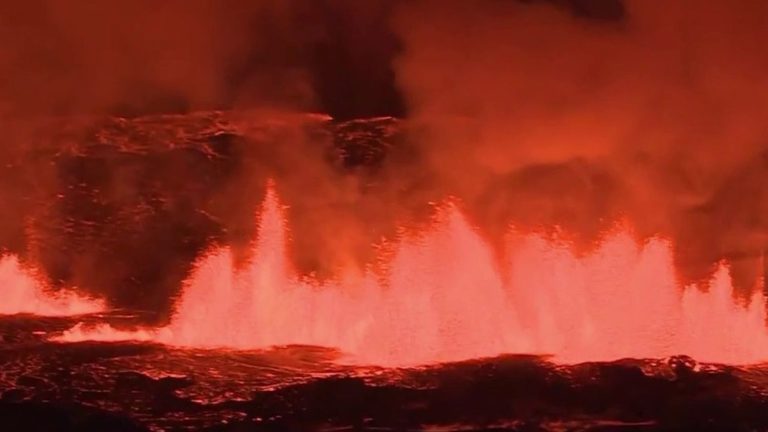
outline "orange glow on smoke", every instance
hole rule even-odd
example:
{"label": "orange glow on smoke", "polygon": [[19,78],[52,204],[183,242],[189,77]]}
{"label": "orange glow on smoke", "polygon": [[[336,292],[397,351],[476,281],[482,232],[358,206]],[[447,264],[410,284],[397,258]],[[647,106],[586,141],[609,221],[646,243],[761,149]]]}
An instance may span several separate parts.
{"label": "orange glow on smoke", "polygon": [[10,255],[0,256],[0,288],[2,295],[0,302],[0,314],[7,315],[24,313],[48,316],[60,316],[75,315],[99,312],[105,309],[103,302],[79,296],[71,292],[47,292],[42,284],[32,271],[22,268],[17,257]]}
{"label": "orange glow on smoke", "polygon": [[293,273],[288,261],[285,219],[275,193],[270,189],[263,206],[251,263],[235,269],[229,248],[216,249],[202,259],[186,283],[182,297],[168,328],[124,332],[105,326],[90,329],[79,326],[65,333],[59,341],[147,339],[186,347],[252,349],[292,343],[336,347],[349,354],[351,362],[396,366],[450,361],[509,353],[553,354],[561,362],[639,358],[686,354],[703,361],[743,364],[768,360],[768,340],[764,297],[757,292],[746,307],[732,299],[732,287],[727,268],[720,265],[706,292],[694,287],[678,287],[669,242],[658,238],[639,245],[625,229],[607,236],[598,248],[585,256],[577,256],[567,245],[532,234],[510,236],[506,261],[500,265],[489,248],[455,207],[445,209],[430,232],[401,240],[384,275],[369,275],[333,283],[302,279]]}

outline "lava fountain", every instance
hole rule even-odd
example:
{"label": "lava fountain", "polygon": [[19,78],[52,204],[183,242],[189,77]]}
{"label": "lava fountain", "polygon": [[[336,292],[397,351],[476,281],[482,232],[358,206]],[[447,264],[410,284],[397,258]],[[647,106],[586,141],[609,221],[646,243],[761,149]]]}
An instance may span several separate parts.
{"label": "lava fountain", "polygon": [[257,237],[249,264],[235,267],[229,247],[215,249],[201,259],[185,284],[183,294],[168,327],[124,332],[105,325],[89,329],[80,324],[57,339],[61,341],[100,340],[151,340],[182,347],[252,349],[292,344],[334,347],[349,354],[348,362],[397,366],[453,361],[509,353],[551,354],[558,362],[604,361],[627,357],[646,358],[684,354],[706,361],[748,365],[768,359],[768,335],[765,297],[756,291],[747,305],[734,302],[728,268],[721,264],[705,289],[678,286],[669,242],[657,237],[639,245],[626,228],[607,235],[593,252],[580,257],[566,243],[533,234],[510,234],[505,261],[501,263],[454,205],[445,207],[430,231],[401,239],[382,274],[368,273],[356,279],[322,283],[296,275],[287,257],[287,229],[283,212],[275,192],[270,187],[260,213]]}
{"label": "lava fountain", "polygon": [[46,316],[61,316],[76,315],[100,312],[106,309],[102,301],[81,296],[73,292],[67,291],[52,292],[46,289],[33,269],[23,267],[16,256],[12,255],[0,256],[0,288],[3,294],[0,303],[0,314],[6,315],[21,314],[32,314]]}

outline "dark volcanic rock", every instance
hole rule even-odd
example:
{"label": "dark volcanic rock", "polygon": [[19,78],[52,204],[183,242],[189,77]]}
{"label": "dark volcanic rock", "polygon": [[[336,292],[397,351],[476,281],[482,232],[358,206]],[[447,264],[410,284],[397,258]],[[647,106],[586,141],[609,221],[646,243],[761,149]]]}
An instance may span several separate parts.
{"label": "dark volcanic rock", "polygon": [[84,344],[63,345],[43,344],[9,347],[0,351],[0,365],[4,378],[0,382],[0,426],[5,430],[93,431],[186,430],[229,431],[425,430],[466,431],[494,430],[505,431],[751,431],[768,429],[765,367],[740,368],[696,363],[686,357],[657,360],[631,360],[563,366],[532,356],[511,356],[410,369],[363,368],[334,365],[322,351],[307,347],[290,347],[262,352],[238,353],[210,351],[188,352],[134,344]]}
{"label": "dark volcanic rock", "polygon": [[43,403],[26,402],[8,403],[0,402],[0,424],[4,430],[13,431],[46,432],[141,432],[148,431],[148,429],[122,415],[84,406],[79,404]]}

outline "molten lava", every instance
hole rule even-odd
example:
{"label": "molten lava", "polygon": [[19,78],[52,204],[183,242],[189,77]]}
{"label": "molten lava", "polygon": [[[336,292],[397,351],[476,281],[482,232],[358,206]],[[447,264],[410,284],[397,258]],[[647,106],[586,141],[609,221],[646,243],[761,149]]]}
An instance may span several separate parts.
{"label": "molten lava", "polygon": [[288,261],[285,219],[275,192],[270,189],[263,205],[251,262],[235,268],[230,248],[215,249],[201,260],[185,284],[183,295],[167,328],[122,331],[104,325],[96,328],[76,327],[62,334],[59,341],[147,339],[184,347],[255,349],[278,345],[299,344],[335,347],[350,355],[351,362],[396,366],[452,361],[508,353],[552,354],[560,362],[611,360],[627,357],[643,358],[687,354],[699,360],[743,364],[768,360],[765,298],[756,292],[747,306],[734,303],[728,269],[721,264],[705,292],[695,287],[678,287],[669,241],[654,239],[639,245],[625,229],[607,236],[598,248],[585,256],[577,256],[565,243],[530,234],[510,236],[505,264],[499,265],[491,250],[455,207],[446,207],[429,233],[402,239],[383,274],[369,273],[356,279],[322,283],[297,276]]}
{"label": "molten lava", "polygon": [[59,316],[76,315],[99,312],[104,310],[105,306],[102,301],[83,297],[71,292],[48,292],[33,271],[22,267],[17,257],[10,255],[0,256],[0,290],[2,290],[2,300],[0,300],[0,314],[7,315],[27,313],[31,314],[49,316]]}

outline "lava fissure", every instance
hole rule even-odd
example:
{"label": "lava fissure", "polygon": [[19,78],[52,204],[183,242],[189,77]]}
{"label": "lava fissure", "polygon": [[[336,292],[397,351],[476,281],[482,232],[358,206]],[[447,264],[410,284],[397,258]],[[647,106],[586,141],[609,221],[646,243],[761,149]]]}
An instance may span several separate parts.
{"label": "lava fissure", "polygon": [[334,347],[350,355],[346,360],[354,363],[400,366],[452,361],[511,353],[553,354],[557,362],[607,361],[625,357],[646,358],[686,354],[703,361],[745,364],[768,360],[765,298],[757,291],[747,306],[734,302],[728,268],[722,263],[704,291],[694,287],[679,287],[669,241],[655,237],[640,245],[626,229],[607,235],[593,252],[578,256],[567,245],[535,234],[515,234],[509,241],[501,271],[491,249],[454,206],[447,206],[435,226],[421,236],[402,238],[388,263],[385,277],[370,273],[340,282],[317,282],[295,275],[288,259],[285,217],[275,191],[270,186],[261,211],[250,263],[235,268],[231,248],[221,246],[203,257],[185,283],[183,294],[168,327],[123,331],[104,325],[92,329],[79,324],[56,339],[60,341],[105,340],[145,340],[185,347],[255,349],[294,344]]}

